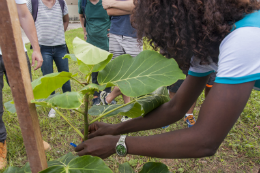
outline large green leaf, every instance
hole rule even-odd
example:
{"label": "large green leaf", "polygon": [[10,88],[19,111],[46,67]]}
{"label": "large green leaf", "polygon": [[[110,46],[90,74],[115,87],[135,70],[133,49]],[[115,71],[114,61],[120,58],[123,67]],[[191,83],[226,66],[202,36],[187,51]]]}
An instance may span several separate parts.
{"label": "large green leaf", "polygon": [[106,84],[108,88],[115,85],[119,87],[121,91],[124,95],[132,97],[136,97],[148,94],[154,91],[158,88],[162,86],[168,86],[174,83],[180,79],[185,79],[185,76],[179,68],[178,65],[174,59],[168,59],[156,52],[147,50],[142,52],[134,58],[127,54],[119,56],[109,63],[107,65],[103,70],[99,72],[98,79],[99,84],[102,85]]}
{"label": "large green leaf", "polygon": [[83,103],[83,99],[84,95],[78,92],[65,92],[67,93],[53,95],[49,97],[46,99],[32,100],[31,102],[36,104],[39,105],[46,107],[57,107],[63,109],[75,109],[80,107]]}
{"label": "large green leaf", "polygon": [[69,58],[75,61],[75,57],[76,57],[79,67],[79,69],[80,71],[88,76],[89,75],[93,72],[97,72],[105,68],[105,66],[109,63],[113,56],[114,55],[93,45],[88,43],[87,42],[76,37],[73,41],[73,44],[75,56],[73,55],[67,55],[63,58]]}
{"label": "large green leaf", "polygon": [[20,173],[21,168],[15,167],[9,167],[3,172],[6,173]]}
{"label": "large green leaf", "polygon": [[68,165],[70,161],[78,157],[78,156],[73,155],[70,151],[69,153],[68,153],[60,158],[56,160],[50,161],[48,163],[48,167],[57,166],[59,166]]}
{"label": "large green leaf", "polygon": [[5,170],[4,173],[31,173],[31,171],[29,163],[27,162],[22,168],[14,167],[10,167]]}
{"label": "large green leaf", "polygon": [[[153,110],[170,100],[166,87],[160,87],[152,93],[148,95],[141,97],[137,98],[136,100],[138,104],[135,104],[133,108],[128,112],[125,113],[125,115],[131,117],[131,118],[135,118],[140,116],[144,116],[143,117]],[[137,112],[137,109],[140,109],[141,106],[141,110],[139,115]]]}
{"label": "large green leaf", "polygon": [[120,164],[119,167],[119,172],[122,173],[135,173],[133,169],[130,165],[130,164],[126,162],[127,163]]}
{"label": "large green leaf", "polygon": [[73,77],[72,73],[66,72],[62,72],[58,73],[52,73],[41,77],[37,79],[32,82],[32,86],[33,90],[34,98],[37,99],[47,98],[52,92],[61,87],[69,80]]}
{"label": "large green leaf", "polygon": [[66,58],[67,58],[77,62],[79,67],[78,69],[80,69],[78,70],[84,74],[86,74],[86,76],[89,76],[93,71],[94,65],[88,65],[84,64],[81,60],[77,59],[75,55],[73,54],[68,54],[63,57]]}
{"label": "large green leaf", "polygon": [[87,94],[88,93],[90,95],[94,94],[95,91],[103,91],[104,90],[106,86],[104,85],[102,86],[92,83],[90,84],[89,84],[81,89],[80,92],[83,94]]}
{"label": "large green leaf", "polygon": [[[107,117],[119,114],[119,113],[126,112],[132,109],[134,105],[135,104],[131,104],[124,107],[121,106],[123,105],[118,104],[114,104],[112,105],[98,105],[100,106],[95,105],[90,108],[88,113],[93,116],[100,116],[105,114],[111,111],[112,110],[117,108],[118,109],[106,115],[105,117]],[[123,107],[121,108],[118,107]]]}
{"label": "large green leaf", "polygon": [[149,173],[147,172],[152,173],[170,173],[169,169],[168,168],[165,164],[157,162],[149,162],[145,164],[144,165],[142,169],[139,173]]}
{"label": "large green leaf", "polygon": [[[116,115],[120,113],[126,116],[133,118],[144,116],[156,108],[170,100],[166,87],[161,87],[157,89],[157,90],[150,94],[136,98],[127,105],[123,107],[123,105],[110,105],[94,106],[93,105],[89,111],[89,114],[93,116],[102,116],[106,117]],[[115,111],[111,112],[113,109],[117,109]]]}
{"label": "large green leaf", "polygon": [[5,109],[11,113],[16,113],[16,111],[15,104],[11,103],[13,102],[11,99],[11,101],[4,103],[4,105]]}
{"label": "large green leaf", "polygon": [[72,160],[62,161],[62,165],[61,165],[57,163],[57,164],[50,167],[45,170],[44,170],[39,173],[85,173],[83,172],[90,173],[112,173],[108,166],[106,166],[103,160],[97,157],[89,156],[83,156],[81,157],[73,158]]}

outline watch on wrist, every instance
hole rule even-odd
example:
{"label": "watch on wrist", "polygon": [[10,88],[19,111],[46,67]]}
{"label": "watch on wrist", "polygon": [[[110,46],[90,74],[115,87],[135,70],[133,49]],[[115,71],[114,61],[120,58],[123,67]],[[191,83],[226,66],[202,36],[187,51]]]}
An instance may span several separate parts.
{"label": "watch on wrist", "polygon": [[127,148],[125,143],[126,135],[121,135],[118,142],[117,143],[115,149],[116,149],[116,153],[119,154],[117,155],[123,157],[127,155]]}

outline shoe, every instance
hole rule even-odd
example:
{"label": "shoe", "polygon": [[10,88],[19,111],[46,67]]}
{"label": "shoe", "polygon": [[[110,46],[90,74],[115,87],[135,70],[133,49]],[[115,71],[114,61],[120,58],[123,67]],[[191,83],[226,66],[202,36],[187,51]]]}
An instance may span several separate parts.
{"label": "shoe", "polygon": [[107,103],[106,101],[106,97],[111,93],[107,93],[106,91],[102,91],[100,94],[100,99],[104,106],[105,105],[112,104],[116,104],[118,103],[114,100],[113,99],[111,103]]}
{"label": "shoe", "polygon": [[126,116],[123,116],[121,120],[121,122],[123,122],[133,119]]}
{"label": "shoe", "polygon": [[0,169],[6,168],[5,167],[7,164],[7,158],[6,160],[7,152],[7,148],[6,141],[3,142],[5,143],[0,142]]}
{"label": "shoe", "polygon": [[97,98],[95,98],[92,100],[93,104],[92,103],[93,107],[95,105],[100,105],[101,100],[100,99],[98,96]]}
{"label": "shoe", "polygon": [[56,117],[56,112],[52,107],[51,110],[49,112],[48,117],[52,118]]}
{"label": "shoe", "polygon": [[192,127],[195,123],[196,122],[195,117],[191,114],[187,116],[186,115],[184,121],[188,124],[188,128]]}
{"label": "shoe", "polygon": [[43,141],[44,148],[45,152],[47,149],[49,151],[51,148],[50,144],[46,143],[48,142]]}
{"label": "shoe", "polygon": [[108,103],[106,101],[106,97],[107,97],[109,93],[105,92],[107,91],[102,91],[100,94],[100,99],[103,104],[104,105],[108,105]]}
{"label": "shoe", "polygon": [[169,127],[169,125],[162,127],[162,129],[165,129]]}
{"label": "shoe", "polygon": [[115,100],[111,100],[113,101],[109,104],[117,104],[117,102]]}

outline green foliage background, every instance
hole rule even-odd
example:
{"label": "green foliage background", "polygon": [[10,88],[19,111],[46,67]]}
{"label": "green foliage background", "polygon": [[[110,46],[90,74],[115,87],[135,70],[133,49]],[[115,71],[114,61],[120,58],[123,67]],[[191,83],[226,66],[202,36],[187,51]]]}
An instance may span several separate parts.
{"label": "green foliage background", "polygon": [[[161,159],[128,155],[127,157],[123,158],[114,155],[103,161],[115,172],[118,172],[119,164],[127,162],[137,171],[141,171],[142,166],[147,162],[161,162],[167,165],[172,172],[257,172],[260,166],[260,129],[256,128],[256,126],[260,126],[260,93],[256,91],[253,91],[245,109],[221,146],[215,156],[209,158],[193,159]],[[59,158],[69,152],[73,152],[73,148],[69,144],[70,142],[79,143],[80,140],[74,129],[69,126],[66,121],[59,116],[55,118],[48,118],[48,114],[49,108],[37,108],[43,139],[49,143],[52,147],[51,151],[46,151],[47,160],[53,160]],[[3,118],[7,128],[8,166],[23,166],[27,161],[26,154],[18,121],[17,116],[9,113],[5,110]],[[183,128],[186,128],[186,125],[182,120],[166,129],[157,129],[128,134],[135,136],[145,136],[163,133]],[[74,29],[66,32],[66,40],[71,53],[73,53],[72,44],[73,39],[77,36],[83,39],[83,33],[82,29]],[[63,112],[74,125],[76,124],[80,127],[83,127],[83,117],[78,113],[67,110]],[[12,99],[11,92],[6,82],[5,83],[3,93],[4,103]],[[122,116],[116,116],[103,119],[104,122],[113,123],[119,123]],[[197,117],[199,109],[204,99],[204,94],[202,93],[197,102],[197,105],[194,112]],[[77,63],[70,60],[70,71],[73,73],[77,71]],[[38,78],[43,75],[40,70],[36,71],[33,71],[33,80]],[[75,91],[82,87],[72,80],[72,90]],[[120,97],[115,100],[123,104],[122,98]],[[31,57],[31,50],[29,50],[29,45],[27,45],[28,53]],[[80,78],[84,79],[84,75],[79,74]],[[145,42],[145,48],[150,49]],[[54,64],[54,69],[57,71]],[[0,173],[4,171],[1,169]]]}

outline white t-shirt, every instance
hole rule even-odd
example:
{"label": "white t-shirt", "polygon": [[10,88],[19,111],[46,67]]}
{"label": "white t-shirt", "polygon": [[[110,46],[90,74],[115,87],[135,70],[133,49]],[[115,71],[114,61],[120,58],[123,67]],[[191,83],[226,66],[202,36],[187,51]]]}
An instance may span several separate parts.
{"label": "white t-shirt", "polygon": [[254,89],[260,90],[260,47],[259,49],[260,41],[260,27],[242,27],[235,30],[225,37],[222,41],[219,48],[220,53],[218,58],[219,60],[217,64],[210,59],[210,65],[200,65],[200,60],[195,57],[192,58],[191,63],[192,65],[189,70],[189,75],[200,77],[206,76],[215,70],[217,73],[215,81],[216,83],[227,84],[239,84],[248,82],[252,81],[256,81]]}
{"label": "white t-shirt", "polygon": [[[26,4],[28,2],[25,0],[15,0],[16,4]],[[27,48],[26,50],[24,42],[23,40],[24,48],[25,52],[27,52]],[[2,55],[2,52],[0,47],[0,55]],[[0,25],[0,27],[1,27],[1,26]]]}

